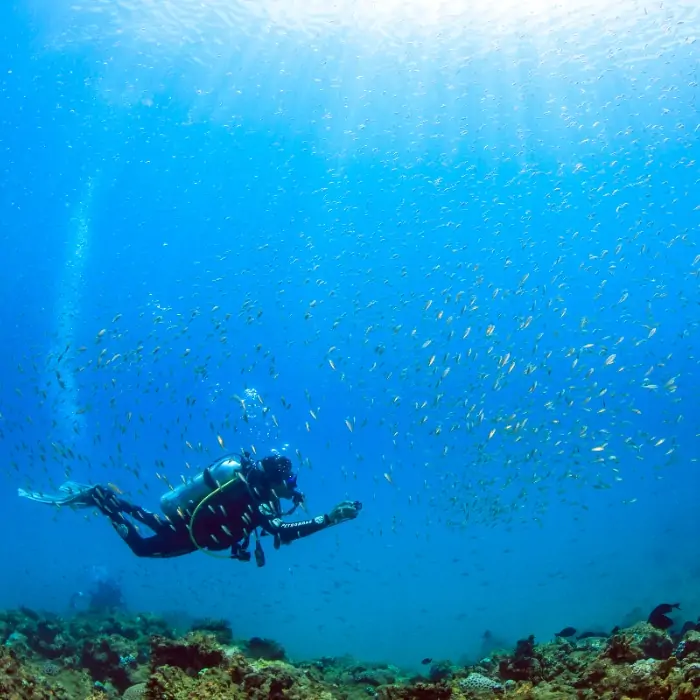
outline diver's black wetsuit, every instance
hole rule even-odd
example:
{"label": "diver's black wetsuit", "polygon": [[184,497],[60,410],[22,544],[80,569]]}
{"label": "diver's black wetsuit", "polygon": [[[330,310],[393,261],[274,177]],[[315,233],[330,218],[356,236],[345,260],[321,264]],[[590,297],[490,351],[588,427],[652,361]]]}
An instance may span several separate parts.
{"label": "diver's black wetsuit", "polygon": [[[280,500],[273,497],[267,502],[256,502],[250,493],[229,502],[203,508],[197,514],[191,535],[189,526],[191,519],[187,514],[175,521],[136,506],[117,496],[111,490],[100,488],[95,495],[96,506],[106,516],[136,556],[164,558],[174,557],[190,553],[200,549],[219,551],[231,548],[231,557],[243,560],[251,559],[246,552],[250,534],[257,528],[274,537],[275,547],[315,533],[330,525],[328,515],[298,522],[284,522],[281,518]],[[132,519],[152,530],[154,535],[145,537],[140,534]]]}

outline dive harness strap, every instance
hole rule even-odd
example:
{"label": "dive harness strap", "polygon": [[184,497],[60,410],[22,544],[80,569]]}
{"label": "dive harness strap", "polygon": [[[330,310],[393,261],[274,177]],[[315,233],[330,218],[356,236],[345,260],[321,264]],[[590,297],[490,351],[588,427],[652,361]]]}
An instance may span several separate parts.
{"label": "dive harness strap", "polygon": [[[222,484],[215,479],[209,466],[202,471],[203,482],[211,489],[211,493],[203,498],[193,512],[188,528],[191,540],[197,549],[215,557],[217,556],[203,547],[199,546],[194,537],[193,530],[194,522],[201,507],[216,494],[222,492],[231,484],[239,478],[243,480],[253,503],[259,504],[260,500],[254,493],[246,477],[242,474],[237,474],[227,482]],[[251,560],[251,554],[248,550],[250,542],[250,533],[247,533],[244,538],[232,546],[230,558],[246,562]],[[260,535],[257,527],[253,530],[256,540],[254,552],[257,567],[265,566],[265,556],[260,540]],[[243,451],[241,455],[241,467],[247,472],[255,467],[255,463],[249,452]],[[292,514],[303,501],[303,496],[294,495],[292,508],[284,512],[279,512],[279,517],[285,517]],[[280,535],[274,533],[274,548],[279,550],[281,543]],[[262,536],[267,535],[266,531],[262,531]]]}

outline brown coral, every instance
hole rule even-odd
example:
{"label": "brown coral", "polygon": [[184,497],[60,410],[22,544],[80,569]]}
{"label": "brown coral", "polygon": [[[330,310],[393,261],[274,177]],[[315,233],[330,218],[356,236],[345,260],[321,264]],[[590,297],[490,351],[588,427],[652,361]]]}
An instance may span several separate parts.
{"label": "brown coral", "polygon": [[24,667],[12,651],[0,646],[0,696],[5,700],[59,700],[68,699],[68,695],[60,688],[45,681],[41,681]]}
{"label": "brown coral", "polygon": [[154,636],[151,641],[151,668],[155,669],[161,666],[170,666],[177,667],[185,671],[188,675],[193,676],[205,669],[217,667],[223,663],[225,656],[221,648],[217,646],[214,638],[196,634],[190,634],[183,640],[177,641],[158,636]]}
{"label": "brown coral", "polygon": [[[20,611],[0,612],[0,630],[6,643],[0,650],[0,698],[11,700],[114,700],[120,691],[124,700],[356,700],[372,695],[383,700],[473,700],[504,692],[506,697],[531,700],[700,700],[700,633],[691,629],[681,641],[642,622],[607,639],[564,641],[536,645],[533,637],[521,640],[512,653],[497,653],[477,666],[460,667],[446,664],[447,676],[440,682],[427,682],[425,676],[406,677],[400,670],[388,664],[366,664],[350,658],[325,658],[295,665],[284,660],[264,660],[259,657],[280,657],[280,648],[263,639],[224,648],[214,636],[196,632],[176,641],[157,631],[163,627],[152,617],[96,619],[76,617],[66,621]],[[133,653],[130,664],[123,663],[122,656]],[[49,661],[65,646],[57,659]]]}
{"label": "brown coral", "polygon": [[452,688],[445,682],[439,683],[418,683],[409,687],[388,686],[380,689],[377,696],[383,700],[445,700],[452,697],[453,693]]}

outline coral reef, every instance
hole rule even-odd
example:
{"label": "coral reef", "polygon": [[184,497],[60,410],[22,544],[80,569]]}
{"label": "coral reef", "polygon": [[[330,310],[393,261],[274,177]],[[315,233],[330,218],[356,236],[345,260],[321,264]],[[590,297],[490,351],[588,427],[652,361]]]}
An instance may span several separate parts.
{"label": "coral reef", "polygon": [[25,609],[0,612],[0,697],[12,700],[231,700],[299,700],[310,698],[317,700],[406,700],[435,699],[474,700],[504,696],[527,700],[700,700],[700,631],[689,629],[674,637],[646,622],[637,623],[606,637],[558,638],[552,643],[537,644],[533,636],[520,640],[512,651],[495,651],[475,665],[453,665],[447,661],[434,662],[425,676],[413,675],[387,663],[362,663],[348,656],[293,663],[276,641],[256,637],[236,641],[230,623],[222,620],[198,620],[182,638],[162,620],[150,615],[131,616],[122,610],[85,611],[66,618]]}
{"label": "coral reef", "polygon": [[219,619],[206,618],[204,619],[196,620],[191,626],[190,630],[194,632],[201,632],[214,636],[219,644],[226,646],[233,644],[234,640],[232,625],[227,620]]}

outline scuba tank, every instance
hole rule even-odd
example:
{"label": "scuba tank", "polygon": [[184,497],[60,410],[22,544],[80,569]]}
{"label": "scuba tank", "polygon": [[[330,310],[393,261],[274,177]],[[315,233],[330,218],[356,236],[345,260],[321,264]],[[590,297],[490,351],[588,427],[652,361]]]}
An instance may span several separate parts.
{"label": "scuba tank", "polygon": [[167,492],[161,497],[160,506],[163,513],[171,520],[175,520],[184,514],[191,517],[194,510],[202,500],[222,486],[235,478],[236,474],[240,473],[242,469],[241,461],[230,455],[207,467],[195,477],[171,491]]}

